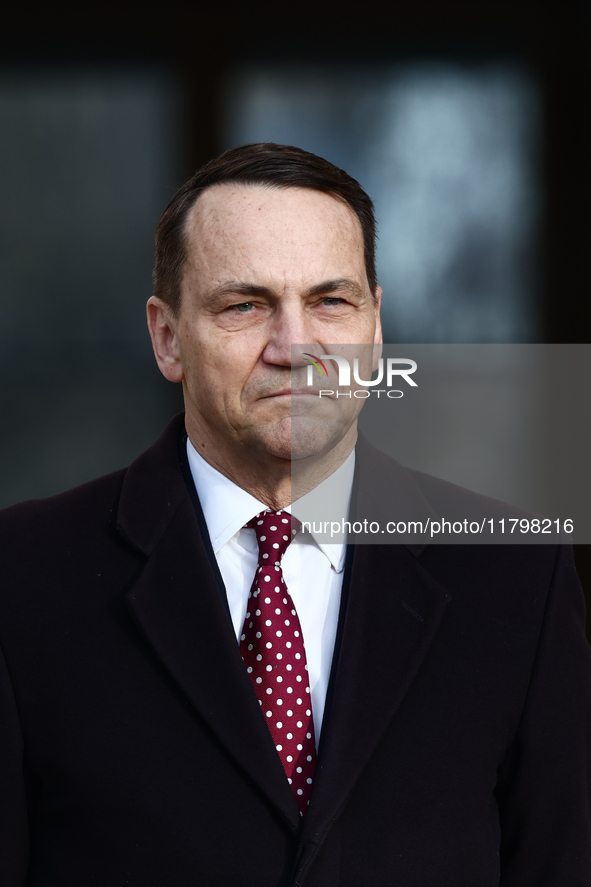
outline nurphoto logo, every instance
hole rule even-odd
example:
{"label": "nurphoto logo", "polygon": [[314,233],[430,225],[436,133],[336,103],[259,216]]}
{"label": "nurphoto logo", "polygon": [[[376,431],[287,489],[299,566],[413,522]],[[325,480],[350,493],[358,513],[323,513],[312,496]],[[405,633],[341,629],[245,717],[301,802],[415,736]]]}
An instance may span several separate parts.
{"label": "nurphoto logo", "polygon": [[[401,390],[393,388],[394,383],[401,379],[412,387],[418,387],[416,382],[411,377],[417,369],[417,364],[414,360],[406,358],[379,358],[377,365],[377,378],[373,380],[360,379],[359,358],[353,358],[353,377],[356,384],[362,387],[352,392],[344,392],[337,390],[319,390],[319,397],[342,396],[364,398],[369,397],[372,392],[366,389],[375,388],[374,392],[378,397],[383,393],[392,398],[400,398],[405,393]],[[314,386],[314,368],[316,368],[322,378],[329,377],[329,372],[325,362],[334,361],[338,369],[338,388],[351,387],[351,370],[350,361],[342,355],[324,355],[320,357],[303,351],[302,355],[308,363],[307,374],[307,386]],[[381,389],[375,387],[384,383],[384,375],[386,387]]]}

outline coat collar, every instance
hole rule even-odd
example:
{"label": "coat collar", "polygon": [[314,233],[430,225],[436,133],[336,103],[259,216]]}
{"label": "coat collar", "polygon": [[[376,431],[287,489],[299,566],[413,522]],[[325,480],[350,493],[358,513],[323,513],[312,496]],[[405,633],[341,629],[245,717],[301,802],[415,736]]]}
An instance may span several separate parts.
{"label": "coat collar", "polygon": [[122,488],[117,516],[117,529],[131,545],[147,556],[151,555],[167,530],[177,511],[186,504],[189,498],[188,490],[179,469],[178,440],[184,429],[184,413],[179,413],[167,426],[157,441],[131,464],[126,473]]}
{"label": "coat collar", "polygon": [[438,519],[438,515],[425,497],[411,474],[396,461],[371,445],[364,435],[360,434],[356,445],[357,459],[351,512],[351,522],[376,522],[381,529],[377,535],[368,534],[366,530],[360,534],[351,534],[350,541],[354,544],[396,546],[402,545],[416,558],[422,553],[429,541],[428,535],[414,530],[390,534],[382,529],[389,524],[395,524],[399,529],[412,523],[426,527],[430,521]]}

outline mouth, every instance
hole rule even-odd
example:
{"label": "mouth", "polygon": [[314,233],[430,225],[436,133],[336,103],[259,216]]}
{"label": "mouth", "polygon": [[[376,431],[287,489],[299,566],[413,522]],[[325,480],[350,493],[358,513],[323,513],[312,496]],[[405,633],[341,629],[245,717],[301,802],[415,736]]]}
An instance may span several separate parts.
{"label": "mouth", "polygon": [[287,388],[264,395],[261,399],[310,396],[317,396],[317,391],[311,388],[302,388],[300,389]]}

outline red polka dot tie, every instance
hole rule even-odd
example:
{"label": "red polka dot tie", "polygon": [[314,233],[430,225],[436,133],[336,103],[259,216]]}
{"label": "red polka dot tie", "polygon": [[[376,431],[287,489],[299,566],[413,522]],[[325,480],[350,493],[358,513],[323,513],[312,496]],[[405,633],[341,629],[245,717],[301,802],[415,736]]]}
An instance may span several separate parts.
{"label": "red polka dot tie", "polygon": [[259,549],[258,567],[249,596],[246,617],[241,637],[240,650],[301,814],[306,811],[311,792],[316,755],[312,709],[305,651],[299,619],[285,583],[280,563],[281,559],[297,530],[292,528],[295,521],[287,512],[262,512],[246,525],[256,530]]}

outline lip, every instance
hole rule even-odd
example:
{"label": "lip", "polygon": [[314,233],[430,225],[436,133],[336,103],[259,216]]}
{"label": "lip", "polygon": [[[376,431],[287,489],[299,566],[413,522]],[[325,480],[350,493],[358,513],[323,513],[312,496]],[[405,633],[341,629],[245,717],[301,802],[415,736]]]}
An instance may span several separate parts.
{"label": "lip", "polygon": [[312,388],[297,389],[287,388],[279,391],[264,395],[263,399],[278,397],[305,396],[317,396],[317,391]]}

